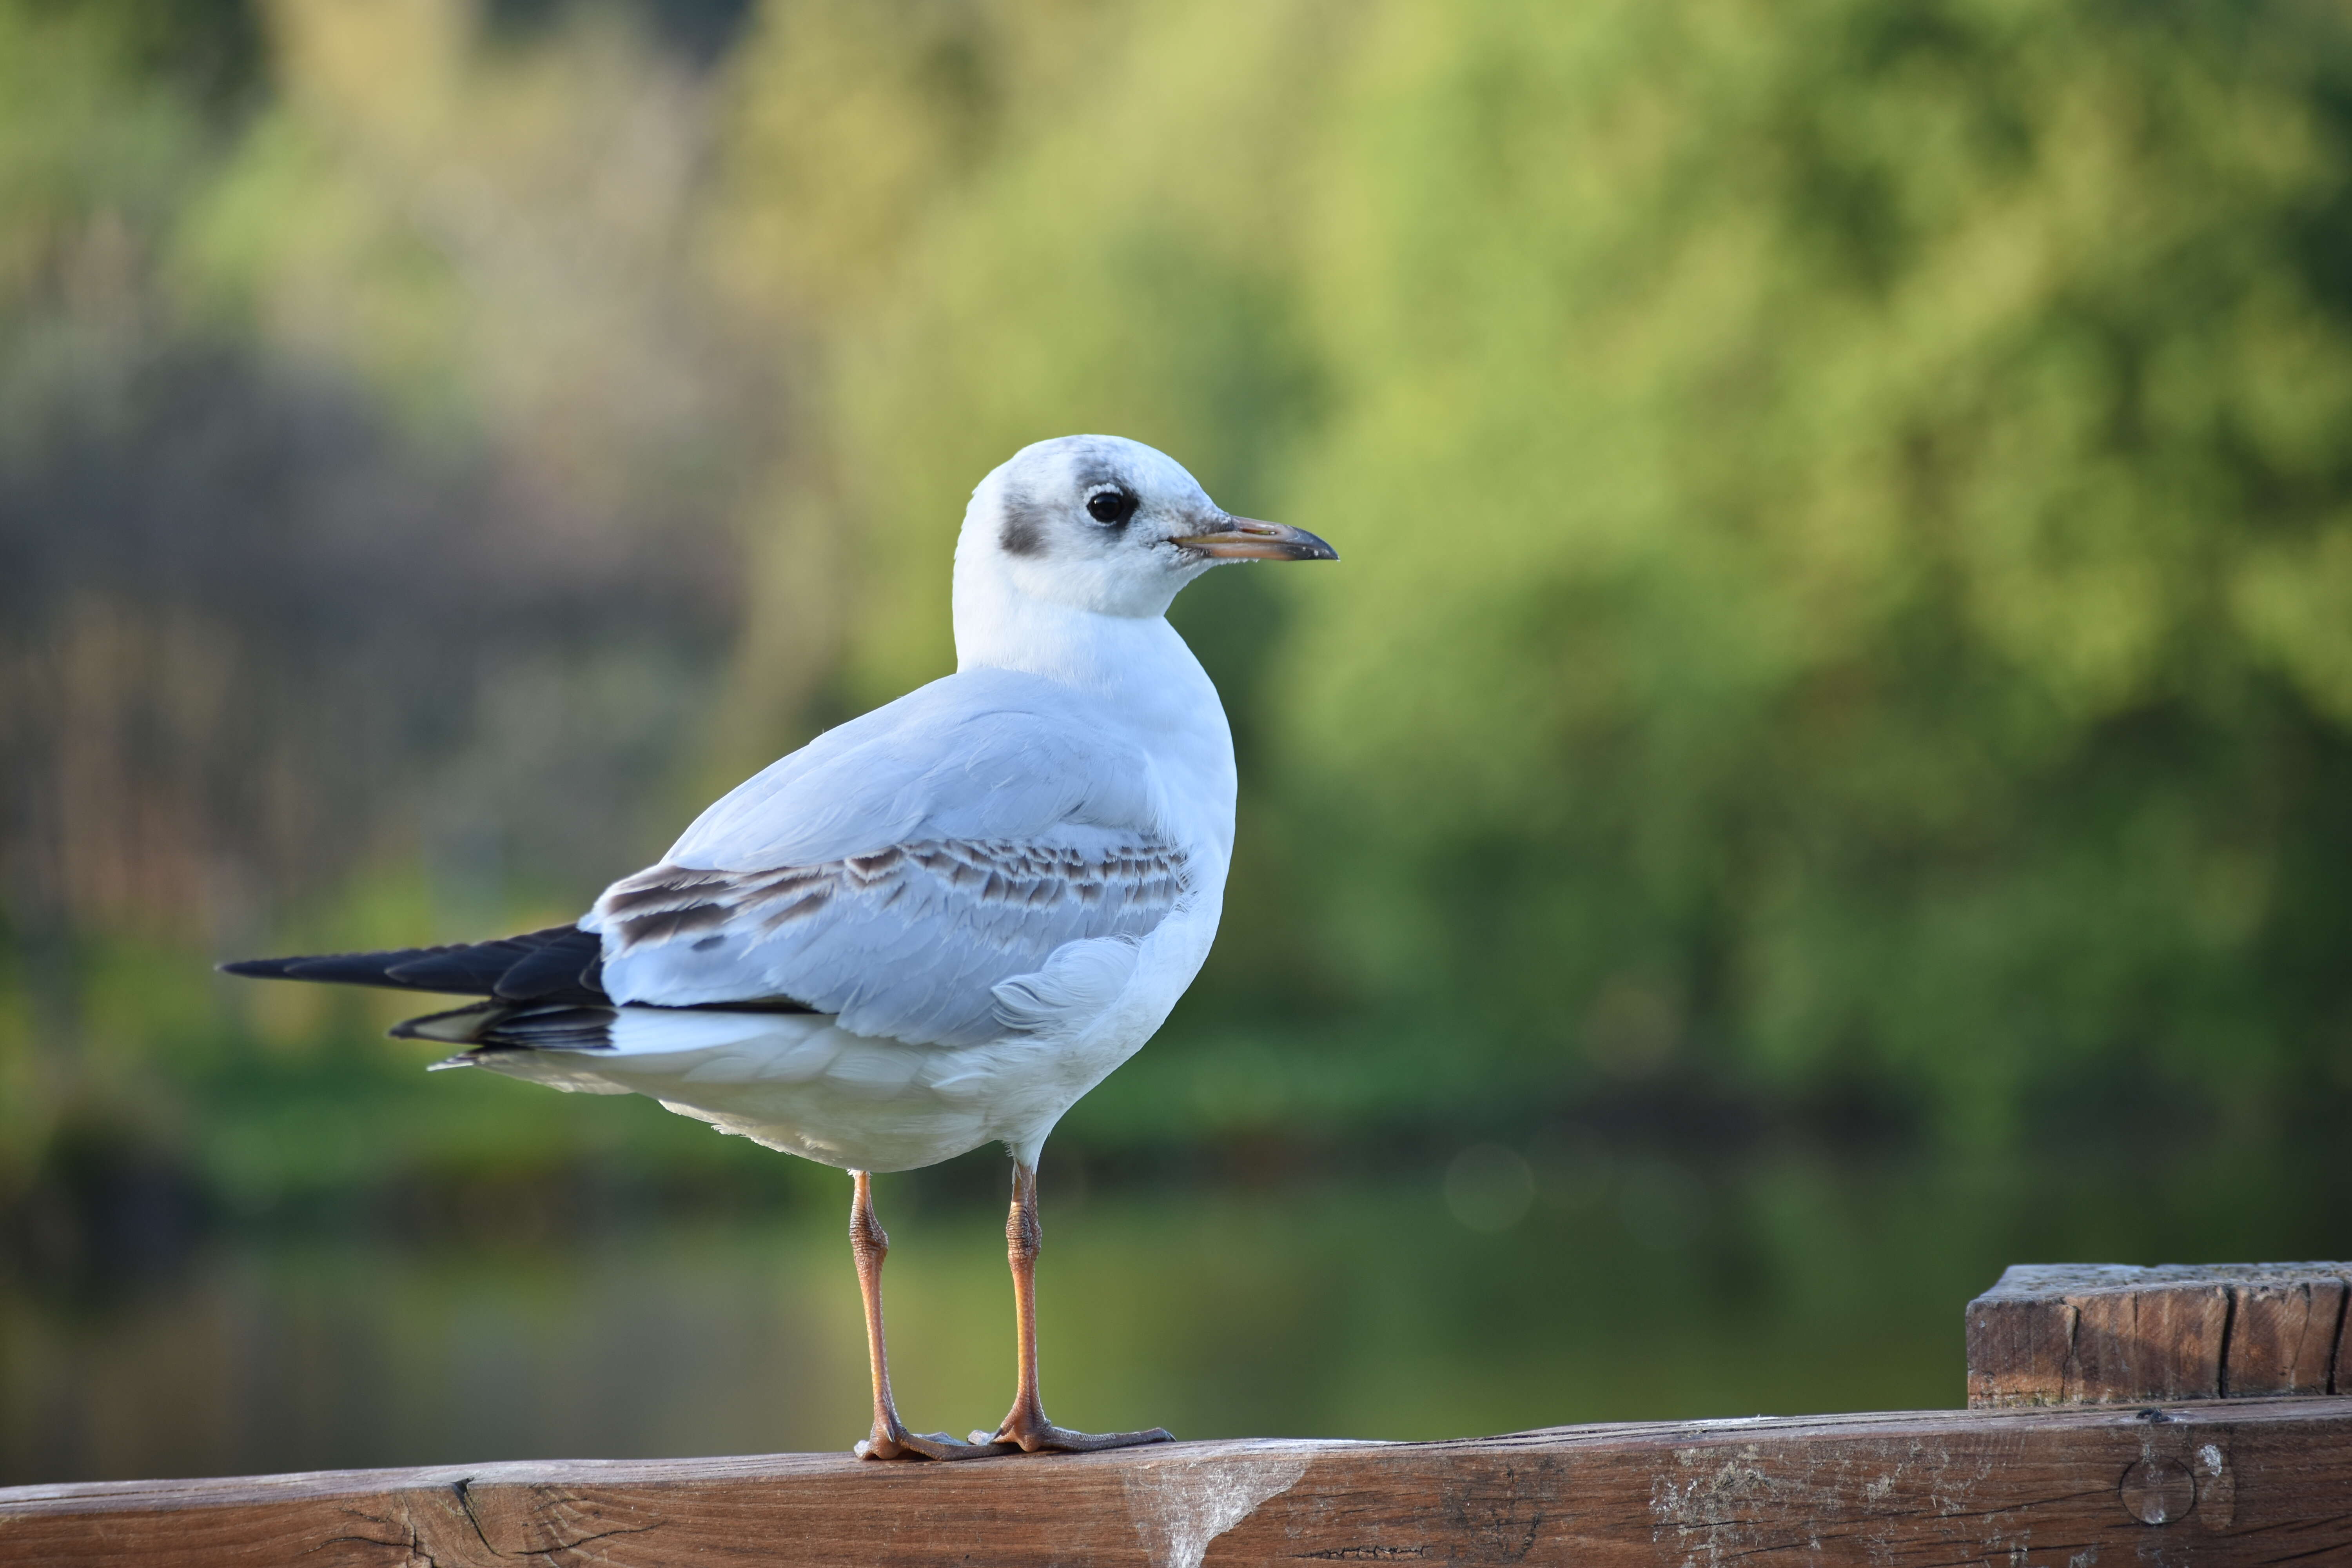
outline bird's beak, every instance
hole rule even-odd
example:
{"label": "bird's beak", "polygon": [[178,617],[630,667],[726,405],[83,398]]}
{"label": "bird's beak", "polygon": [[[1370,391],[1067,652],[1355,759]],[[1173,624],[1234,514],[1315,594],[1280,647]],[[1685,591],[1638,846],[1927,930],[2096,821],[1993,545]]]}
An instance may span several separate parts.
{"label": "bird's beak", "polygon": [[1324,540],[1301,529],[1276,523],[1221,514],[1210,528],[1201,532],[1174,538],[1172,542],[1201,554],[1226,560],[1338,560],[1337,551]]}

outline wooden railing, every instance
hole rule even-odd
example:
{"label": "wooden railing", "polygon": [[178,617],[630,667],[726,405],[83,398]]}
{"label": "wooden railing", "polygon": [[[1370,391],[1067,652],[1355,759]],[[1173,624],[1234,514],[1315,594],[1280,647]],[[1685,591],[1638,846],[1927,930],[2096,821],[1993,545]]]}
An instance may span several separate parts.
{"label": "wooden railing", "polygon": [[[2315,1265],[2155,1277],[2034,1281],[2015,1272],[1969,1309],[1971,1353],[2016,1363],[1972,1362],[1969,1386],[2011,1400],[2068,1398],[2092,1387],[2084,1355],[2097,1352],[2099,1403],[1999,1404],[1952,1411],[1590,1426],[1442,1444],[1243,1440],[932,1467],[801,1455],[646,1462],[570,1460],[191,1481],[100,1483],[0,1489],[0,1562],[41,1563],[480,1565],[503,1564],[1153,1564],[1348,1563],[1737,1565],[2000,1563],[2011,1568],[2090,1568],[2094,1564],[2352,1564],[2352,1397],[2344,1394],[2344,1267]],[[2184,1373],[2182,1356],[2229,1355],[2267,1310],[2252,1293],[2283,1288],[2305,1304],[2284,1361],[2302,1393],[2253,1399]],[[2213,1334],[2174,1331],[2189,1320],[2154,1292],[2217,1287],[2226,1303]]]}

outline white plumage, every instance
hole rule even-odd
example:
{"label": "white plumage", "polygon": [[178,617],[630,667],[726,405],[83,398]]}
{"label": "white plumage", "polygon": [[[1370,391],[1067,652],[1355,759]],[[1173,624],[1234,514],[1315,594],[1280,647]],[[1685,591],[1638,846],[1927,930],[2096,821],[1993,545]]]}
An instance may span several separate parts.
{"label": "white plumage", "polygon": [[[613,884],[580,924],[602,937],[604,987],[622,1007],[607,1048],[477,1051],[474,1063],[562,1088],[631,1090],[777,1148],[846,1168],[887,1171],[924,1166],[999,1139],[1028,1163],[1066,1108],[1148,1040],[1197,972],[1215,934],[1230,857],[1236,789],[1230,731],[1213,684],[1162,613],[1177,589],[1213,562],[1118,541],[1137,569],[1112,574],[1096,551],[1036,560],[1006,549],[1007,507],[1034,514],[1037,496],[1122,478],[1179,532],[1196,535],[1220,513],[1172,461],[1131,443],[1083,437],[1025,449],[975,490],[959,543],[954,602],[959,671],[822,735],[709,806],[654,868]],[[673,1011],[775,996],[804,1003],[814,1015]]]}
{"label": "white plumage", "polygon": [[[876,1376],[876,1428],[861,1454],[937,1457],[1164,1439],[1164,1431],[1093,1436],[1052,1426],[1037,1399],[1030,1289],[1036,1243],[1034,1171],[1043,1142],[1067,1108],[1150,1039],[1200,968],[1215,936],[1233,843],[1236,781],[1229,728],[1213,684],[1163,614],[1183,585],[1223,560],[1334,558],[1311,533],[1223,513],[1179,465],[1151,448],[1111,437],[1072,437],[1024,448],[974,489],[956,550],[953,608],[958,671],[817,738],[709,806],[656,865],[611,885],[576,926],[456,948],[230,964],[242,973],[467,992],[488,999],[394,1031],[468,1047],[442,1066],[476,1066],[567,1090],[640,1093],[734,1134],[854,1172],[853,1221]],[[967,1444],[907,1432],[889,1396],[879,1305],[880,1233],[866,1173],[927,1166],[992,1141],[1003,1141],[1015,1161],[1011,1254],[1020,1310],[1021,1392],[1004,1426]]]}

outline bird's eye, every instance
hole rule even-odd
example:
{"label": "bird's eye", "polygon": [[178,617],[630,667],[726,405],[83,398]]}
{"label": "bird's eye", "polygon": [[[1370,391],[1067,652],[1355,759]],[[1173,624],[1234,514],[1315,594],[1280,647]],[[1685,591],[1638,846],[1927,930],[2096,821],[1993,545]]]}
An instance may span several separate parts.
{"label": "bird's eye", "polygon": [[1108,525],[1122,524],[1132,515],[1138,504],[1135,496],[1122,489],[1106,488],[1095,491],[1087,499],[1086,507],[1088,513],[1097,522]]}

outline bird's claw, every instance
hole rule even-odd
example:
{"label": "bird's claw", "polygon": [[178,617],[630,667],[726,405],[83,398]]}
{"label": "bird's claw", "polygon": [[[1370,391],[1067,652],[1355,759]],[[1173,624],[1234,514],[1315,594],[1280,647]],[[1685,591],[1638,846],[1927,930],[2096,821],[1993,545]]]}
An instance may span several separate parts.
{"label": "bird's claw", "polygon": [[890,1460],[916,1458],[947,1461],[993,1457],[1018,1451],[1012,1443],[996,1443],[978,1434],[971,1444],[957,1440],[945,1432],[917,1434],[901,1430],[895,1434],[880,1431],[856,1444],[852,1452],[861,1459]]}
{"label": "bird's claw", "polygon": [[998,1452],[1091,1452],[1173,1441],[1172,1434],[1161,1427],[1122,1433],[1089,1434],[1060,1427],[1046,1420],[1015,1426],[1011,1423],[994,1432],[976,1430],[970,1435],[971,1445],[989,1445]]}

